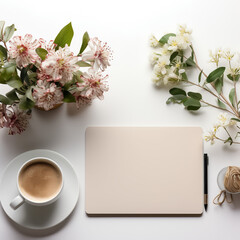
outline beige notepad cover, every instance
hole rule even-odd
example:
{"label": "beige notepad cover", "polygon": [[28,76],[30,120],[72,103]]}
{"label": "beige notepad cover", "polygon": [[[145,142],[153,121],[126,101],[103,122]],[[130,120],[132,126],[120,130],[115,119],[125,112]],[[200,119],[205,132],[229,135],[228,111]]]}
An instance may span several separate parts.
{"label": "beige notepad cover", "polygon": [[198,127],[89,127],[86,131],[86,158],[85,175],[86,179],[85,192],[85,209],[87,214],[201,214],[203,211],[203,153],[202,130]]}

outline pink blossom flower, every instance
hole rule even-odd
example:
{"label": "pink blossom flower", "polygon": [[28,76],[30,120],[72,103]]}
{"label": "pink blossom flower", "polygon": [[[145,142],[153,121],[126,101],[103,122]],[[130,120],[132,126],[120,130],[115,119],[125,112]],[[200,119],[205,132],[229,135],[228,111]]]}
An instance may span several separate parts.
{"label": "pink blossom flower", "polygon": [[33,91],[33,97],[36,102],[37,103],[35,103],[37,107],[42,108],[47,111],[52,109],[55,106],[62,103],[63,98],[63,94],[61,88],[59,87],[54,83],[50,83],[46,81],[40,80],[38,80],[36,85]]}
{"label": "pink blossom flower", "polygon": [[78,62],[78,57],[74,56],[72,52],[70,52],[70,48],[67,45],[63,48],[60,47],[59,50],[51,52],[47,55],[46,59],[42,62],[41,67],[40,73],[38,74],[38,78],[43,80],[46,79],[49,81],[58,81],[63,85],[69,81],[72,80],[73,74],[73,72],[77,71],[79,68],[76,64],[77,60]]}
{"label": "pink blossom flower", "polygon": [[81,105],[90,103],[93,99],[98,98],[103,101],[104,95],[103,97],[104,92],[108,91],[108,86],[106,80],[107,76],[103,77],[100,72],[94,72],[93,69],[89,69],[88,74],[86,71],[80,78],[84,81],[81,83],[76,83],[77,86],[76,89],[72,92],[76,99],[77,105],[78,108]]}
{"label": "pink blossom flower", "polygon": [[29,118],[30,120],[31,116],[30,112],[21,110],[19,109],[18,105],[15,104],[11,105],[5,105],[1,103],[0,104],[0,127],[2,128],[4,127],[9,128],[9,135],[19,134],[24,131],[25,131],[29,123]]}
{"label": "pink blossom flower", "polygon": [[9,41],[10,45],[9,50],[9,54],[10,58],[15,59],[18,67],[25,67],[33,62],[34,64],[39,57],[35,51],[39,46],[39,42],[36,40],[35,39],[32,43],[32,35],[30,34],[26,34],[24,37],[18,36],[13,37],[13,39]]}
{"label": "pink blossom flower", "polygon": [[94,38],[89,40],[88,46],[89,46],[91,50],[87,52],[82,54],[82,60],[84,61],[88,61],[93,62],[93,68],[96,70],[100,69],[103,71],[110,65],[109,61],[112,56],[112,53],[110,49],[107,45],[107,43],[102,43],[98,38]]}
{"label": "pink blossom flower", "polygon": [[56,52],[55,51],[56,45],[53,40],[50,40],[47,44],[46,40],[45,40],[42,38],[40,38],[39,41],[40,46],[38,46],[48,51],[48,53]]}

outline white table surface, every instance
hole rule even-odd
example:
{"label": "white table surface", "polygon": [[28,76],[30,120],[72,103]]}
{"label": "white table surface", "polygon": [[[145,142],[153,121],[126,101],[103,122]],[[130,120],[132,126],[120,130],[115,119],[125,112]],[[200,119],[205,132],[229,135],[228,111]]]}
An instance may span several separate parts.
{"label": "white table surface", "polygon": [[[148,44],[148,37],[152,33],[159,37],[165,33],[175,31],[178,24],[186,23],[193,31],[193,43],[196,49],[199,63],[210,72],[208,50],[220,47],[239,49],[240,30],[239,25],[239,14],[240,2],[219,0],[209,1],[180,1],[176,0],[172,1],[107,1],[103,0],[81,1],[14,1],[1,1],[1,18],[6,21],[8,25],[15,23],[18,30],[16,34],[32,33],[36,38],[54,39],[59,30],[71,20],[75,31],[72,48],[76,53],[79,49],[82,35],[86,29],[91,36],[97,36],[101,39],[108,42],[114,51],[114,60],[109,71],[110,90],[105,96],[105,101],[96,100],[91,106],[77,111],[73,105],[65,105],[58,109],[50,112],[45,112],[34,110],[30,125],[26,132],[19,136],[8,136],[6,130],[0,130],[0,171],[15,157],[25,151],[40,148],[50,149],[59,152],[68,158],[75,167],[80,181],[80,199],[74,213],[65,225],[51,233],[37,233],[25,231],[11,224],[1,208],[0,211],[0,240],[45,239],[73,239],[89,240],[96,239],[100,240],[125,239],[225,239],[229,236],[233,238],[239,237],[240,207],[240,197],[234,197],[234,203],[220,207],[213,205],[211,201],[219,191],[216,181],[217,174],[220,169],[228,165],[240,165],[239,153],[240,148],[236,146],[230,147],[219,144],[212,146],[205,144],[205,152],[209,153],[210,160],[209,173],[209,210],[200,217],[87,217],[84,211],[84,134],[87,126],[153,126],[200,125],[205,130],[210,129],[215,120],[219,111],[211,109],[205,109],[194,115],[184,110],[182,106],[174,105],[167,106],[165,102],[168,96],[167,89],[155,89],[151,82],[151,70],[148,59],[150,51]],[[1,86],[0,92],[4,93],[7,89]]]}

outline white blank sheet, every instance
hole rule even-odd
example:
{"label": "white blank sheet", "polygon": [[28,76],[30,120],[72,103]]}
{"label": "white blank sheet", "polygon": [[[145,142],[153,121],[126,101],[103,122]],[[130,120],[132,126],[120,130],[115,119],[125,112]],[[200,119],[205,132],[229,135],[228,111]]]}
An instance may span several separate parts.
{"label": "white blank sheet", "polygon": [[203,211],[203,152],[202,131],[200,127],[89,127],[86,131],[85,174],[86,181],[85,190],[85,210],[87,214],[201,214]]}

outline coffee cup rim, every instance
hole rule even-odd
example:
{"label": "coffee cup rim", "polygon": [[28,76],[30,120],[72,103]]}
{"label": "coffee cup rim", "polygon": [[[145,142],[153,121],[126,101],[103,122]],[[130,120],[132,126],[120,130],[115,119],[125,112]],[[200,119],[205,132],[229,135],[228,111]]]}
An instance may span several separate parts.
{"label": "coffee cup rim", "polygon": [[[20,194],[23,199],[27,202],[33,205],[38,205],[38,206],[42,205],[46,205],[49,204],[57,199],[61,192],[63,188],[64,181],[63,180],[63,173],[61,167],[53,160],[47,157],[43,157],[39,156],[40,157],[35,157],[28,160],[23,164],[22,165],[18,171],[17,178],[17,187]],[[58,192],[53,196],[45,201],[36,201],[24,195],[21,190],[19,184],[19,177],[21,172],[26,166],[32,162],[37,161],[37,160],[41,160],[38,162],[44,162],[44,159],[45,161],[53,165],[58,169],[61,175],[61,186]],[[43,161],[41,161],[42,159]]]}

